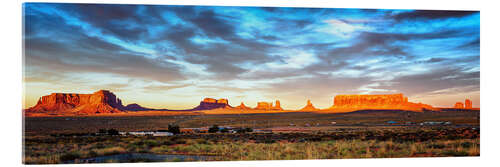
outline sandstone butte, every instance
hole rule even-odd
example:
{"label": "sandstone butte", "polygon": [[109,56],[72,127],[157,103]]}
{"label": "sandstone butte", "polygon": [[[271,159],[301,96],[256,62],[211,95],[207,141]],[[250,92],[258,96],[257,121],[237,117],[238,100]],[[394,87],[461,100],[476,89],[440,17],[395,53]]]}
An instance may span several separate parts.
{"label": "sandstone butte", "polygon": [[[121,113],[131,111],[173,111],[166,109],[152,109],[143,107],[135,103],[123,106],[122,101],[113,93],[107,90],[100,90],[91,94],[61,93],[53,93],[49,95],[43,96],[39,99],[36,105],[25,110],[26,113],[30,114],[34,113],[63,115],[70,114],[83,115],[107,113]],[[205,98],[200,103],[200,105],[192,109],[184,110],[176,110],[179,111],[186,111],[209,110],[220,108],[227,109],[233,108],[228,103],[228,99],[221,99]]]}
{"label": "sandstone butte", "polygon": [[454,106],[454,108],[460,109],[464,109],[464,104],[461,102],[457,102]]}
{"label": "sandstone butte", "polygon": [[228,104],[228,100],[226,99],[218,99],[210,98],[205,98],[202,102],[201,100],[200,105],[190,110],[208,110],[220,108],[231,109],[232,107]]}
{"label": "sandstone butte", "polygon": [[64,93],[53,93],[49,95],[41,97],[38,101],[36,105],[26,110],[26,112],[39,113],[83,113],[91,114],[100,113],[118,113],[124,111],[126,108],[122,104],[121,100],[115,96],[112,92],[105,90],[100,90],[91,94],[86,94]]}
{"label": "sandstone butte", "polygon": [[465,99],[465,103],[460,102],[456,102],[453,108],[458,109],[473,109],[472,105],[472,101],[469,99]]}
{"label": "sandstone butte", "polygon": [[432,110],[435,108],[426,104],[408,102],[408,98],[400,94],[386,94],[382,95],[339,95],[335,96],[333,101],[334,105],[328,109],[333,110],[339,110],[346,109],[350,110],[369,109],[389,109],[408,110],[415,111]]}
{"label": "sandstone butte", "polygon": [[256,108],[254,109],[259,110],[284,110],[281,108],[280,101],[278,100],[276,100],[274,107],[272,102],[258,102]]}

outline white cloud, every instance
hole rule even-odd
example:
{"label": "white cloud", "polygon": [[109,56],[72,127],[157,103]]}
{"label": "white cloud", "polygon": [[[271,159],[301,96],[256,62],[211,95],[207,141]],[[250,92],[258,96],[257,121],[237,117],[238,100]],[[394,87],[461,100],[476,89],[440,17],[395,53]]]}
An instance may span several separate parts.
{"label": "white cloud", "polygon": [[331,34],[344,38],[348,38],[352,37],[353,34],[361,30],[369,30],[372,28],[367,26],[355,24],[350,24],[344,21],[335,19],[324,20],[323,22],[328,24],[328,26],[324,26],[318,29],[317,30],[317,31]]}
{"label": "white cloud", "polygon": [[362,92],[360,93],[363,94],[370,94],[374,92],[381,92],[394,93],[396,92],[395,90],[383,89],[377,88],[375,87],[384,86],[389,86],[393,83],[389,82],[385,82],[383,83],[375,82],[377,83],[373,83],[361,86],[361,87],[357,89]]}
{"label": "white cloud", "polygon": [[271,68],[278,69],[295,68],[295,69],[299,68],[303,68],[308,66],[319,61],[319,59],[312,53],[300,50],[290,50],[292,51],[287,51],[278,57],[281,57],[283,61],[281,62],[275,62],[267,63],[266,65]]}

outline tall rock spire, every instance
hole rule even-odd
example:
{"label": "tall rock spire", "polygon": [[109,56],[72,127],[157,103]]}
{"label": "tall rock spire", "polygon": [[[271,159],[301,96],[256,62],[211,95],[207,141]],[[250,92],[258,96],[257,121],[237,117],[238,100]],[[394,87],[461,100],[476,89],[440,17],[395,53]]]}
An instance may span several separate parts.
{"label": "tall rock spire", "polygon": [[314,107],[310,100],[307,100],[307,105],[301,109],[299,110],[302,111],[315,111],[320,110]]}

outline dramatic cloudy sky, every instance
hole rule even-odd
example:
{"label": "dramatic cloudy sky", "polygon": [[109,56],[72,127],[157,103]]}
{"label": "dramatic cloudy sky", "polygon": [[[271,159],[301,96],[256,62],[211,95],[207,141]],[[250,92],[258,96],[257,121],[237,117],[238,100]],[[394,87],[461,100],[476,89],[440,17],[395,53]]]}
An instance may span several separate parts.
{"label": "dramatic cloudy sky", "polygon": [[228,98],[231,105],[236,106],[242,101],[249,106],[256,106],[257,101],[272,101],[278,98],[285,109],[300,109],[309,98],[316,107],[325,108],[331,106],[334,95],[342,94],[381,94],[402,93],[408,96],[410,101],[427,103],[436,106],[452,106],[455,102],[470,98],[475,107],[479,107],[480,49],[480,13],[471,11],[375,10],[345,9],[226,7],[105,5],[26,3],[24,7],[24,70],[26,107],[34,105],[40,96],[56,92],[91,93],[100,89],[111,90],[126,103],[137,103],[148,107],[178,109],[195,107],[203,97]]}

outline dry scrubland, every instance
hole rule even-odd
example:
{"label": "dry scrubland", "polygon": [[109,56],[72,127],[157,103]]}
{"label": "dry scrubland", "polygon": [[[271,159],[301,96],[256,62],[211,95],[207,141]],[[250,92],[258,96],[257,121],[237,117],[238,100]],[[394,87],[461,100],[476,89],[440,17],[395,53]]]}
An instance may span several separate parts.
{"label": "dry scrubland", "polygon": [[[208,160],[279,160],[302,159],[363,158],[464,156],[478,156],[480,152],[479,119],[479,112],[420,113],[396,111],[363,111],[365,112],[330,114],[306,113],[239,114],[212,115],[139,116],[97,117],[25,117],[24,152],[24,162],[28,164],[49,163],[73,163],[80,159],[129,153],[147,153],[163,155],[198,155],[209,156]],[[165,137],[139,136],[73,136],[67,134],[76,133],[94,133],[101,129],[108,129],[113,128],[122,131],[156,130],[167,129],[169,124],[176,124],[183,128],[190,128],[217,125],[240,127],[248,127],[266,129],[273,129],[273,133],[215,134],[183,134]],[[444,121],[454,122],[449,126],[387,125],[386,121],[396,121],[400,124],[405,122]],[[147,162],[151,160],[137,158],[124,161],[110,160],[105,162]],[[302,129],[299,131],[282,133],[274,130],[288,128]],[[165,161],[198,161],[195,159],[165,159]],[[338,125],[329,125],[334,120]],[[291,122],[296,126],[288,126]]]}
{"label": "dry scrubland", "polygon": [[[66,137],[28,137],[25,142],[25,163],[31,164],[46,163],[70,163],[77,159],[81,159],[109,155],[131,153],[176,154],[185,155],[198,155],[211,156],[210,160],[278,160],[311,159],[360,158],[418,157],[475,156],[480,155],[479,131],[471,128],[440,128],[436,129],[430,128],[407,130],[409,129],[394,129],[359,131],[348,131],[333,133],[297,133],[275,134],[193,134],[168,137],[126,136]],[[123,162],[148,162],[144,159],[132,159]],[[177,161],[173,159],[164,161]]]}
{"label": "dry scrubland", "polygon": [[292,123],[298,126],[313,125],[327,126],[334,122],[338,125],[346,125],[351,126],[356,125],[369,127],[373,125],[384,124],[388,121],[396,121],[400,123],[411,122],[415,123],[429,121],[449,121],[455,124],[462,124],[475,126],[479,126],[479,111],[471,112],[422,113],[398,111],[372,111],[374,112],[325,114],[317,113],[298,112],[286,113],[256,114],[236,114],[214,115],[174,115],[140,116],[122,116],[80,117],[25,117],[25,135],[49,134],[58,133],[82,133],[95,132],[101,129],[108,129],[112,128],[121,131],[131,131],[152,130],[167,129],[169,124],[176,124],[183,128],[191,128],[204,127],[214,125],[224,125],[236,127],[269,128],[276,127],[288,126]]}

